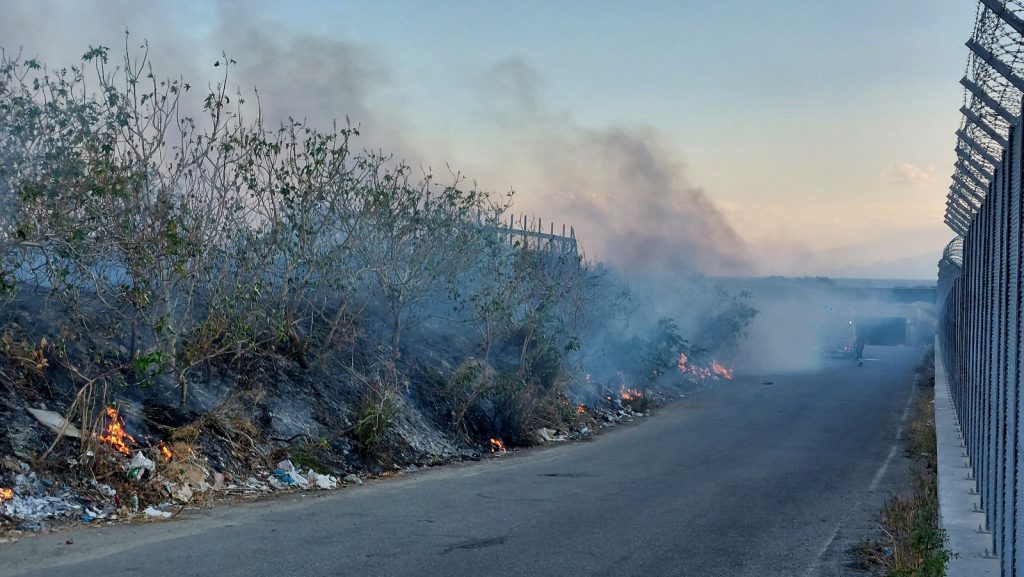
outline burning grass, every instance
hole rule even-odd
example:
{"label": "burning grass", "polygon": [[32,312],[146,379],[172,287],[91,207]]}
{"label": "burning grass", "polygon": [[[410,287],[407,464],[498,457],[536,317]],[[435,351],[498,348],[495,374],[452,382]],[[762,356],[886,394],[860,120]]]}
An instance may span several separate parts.
{"label": "burning grass", "polygon": [[124,420],[115,407],[109,407],[105,410],[108,420],[104,432],[98,436],[100,441],[109,445],[123,455],[131,455],[132,449],[137,443],[136,439],[131,435],[127,433]]}
{"label": "burning grass", "polygon": [[703,381],[711,379],[718,379],[731,380],[735,377],[733,371],[717,361],[712,359],[708,365],[704,366],[696,365],[690,362],[690,357],[684,352],[680,352],[677,362],[677,367],[682,374],[699,381]]}

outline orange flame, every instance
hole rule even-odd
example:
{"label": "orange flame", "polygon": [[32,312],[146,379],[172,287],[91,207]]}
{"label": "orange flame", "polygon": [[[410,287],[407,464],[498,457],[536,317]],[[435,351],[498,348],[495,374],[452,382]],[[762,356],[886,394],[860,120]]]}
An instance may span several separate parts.
{"label": "orange flame", "polygon": [[586,409],[585,405],[581,404],[579,404],[576,409],[576,414],[580,415],[585,413]]}
{"label": "orange flame", "polygon": [[631,401],[640,399],[644,396],[642,392],[634,388],[621,388],[619,394],[619,395],[622,400]]}
{"label": "orange flame", "polygon": [[13,490],[8,488],[0,488],[0,503],[4,502],[2,501],[12,500],[14,496]]}
{"label": "orange flame", "polygon": [[108,407],[106,411],[109,421],[105,432],[98,437],[101,441],[110,445],[119,452],[126,455],[131,455],[131,445],[138,443],[131,435],[126,432],[123,420],[116,409],[112,407]]}
{"label": "orange flame", "polygon": [[507,450],[503,442],[500,439],[492,438],[489,440],[491,447],[491,453],[502,452],[506,452]]}
{"label": "orange flame", "polygon": [[677,365],[681,373],[690,375],[698,379],[719,378],[729,380],[733,379],[733,371],[719,363],[718,361],[712,359],[710,367],[701,367],[688,364],[688,356],[681,352],[677,361]]}
{"label": "orange flame", "polygon": [[733,372],[716,361],[712,360],[711,371],[718,376],[723,378],[729,380],[733,379]]}
{"label": "orange flame", "polygon": [[684,353],[680,351],[679,357],[677,361],[677,365],[680,371],[686,373],[687,369],[688,356]]}
{"label": "orange flame", "polygon": [[161,440],[158,444],[158,448],[161,453],[163,457],[165,462],[169,462],[173,458],[174,454],[172,450]]}

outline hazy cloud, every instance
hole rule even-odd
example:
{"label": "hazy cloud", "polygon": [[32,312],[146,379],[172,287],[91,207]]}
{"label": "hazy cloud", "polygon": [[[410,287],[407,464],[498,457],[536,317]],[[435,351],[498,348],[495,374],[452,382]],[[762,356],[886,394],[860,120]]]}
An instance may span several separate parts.
{"label": "hazy cloud", "polygon": [[924,186],[930,184],[935,181],[934,169],[930,167],[926,168],[921,168],[909,163],[898,163],[891,166],[884,172],[883,176],[888,183],[895,186]]}

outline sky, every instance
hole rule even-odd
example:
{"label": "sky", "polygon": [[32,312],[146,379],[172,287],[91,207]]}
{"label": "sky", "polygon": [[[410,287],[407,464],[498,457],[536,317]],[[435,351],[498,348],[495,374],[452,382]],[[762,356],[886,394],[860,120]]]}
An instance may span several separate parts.
{"label": "sky", "polygon": [[133,47],[146,38],[159,75],[182,76],[200,86],[215,79],[212,64],[224,51],[239,63],[232,79],[246,92],[256,86],[269,115],[300,117],[324,125],[345,118],[361,127],[363,147],[384,150],[441,175],[455,170],[469,181],[500,194],[514,188],[514,211],[573,226],[588,257],[640,272],[670,269],[707,274],[870,275],[883,271],[912,278],[933,278],[939,252],[954,235],[941,223],[962,96],[958,81],[964,70],[976,3],[970,0],[790,0],[478,1],[186,1],[182,2],[3,0],[0,45],[57,66],[71,64],[91,45],[123,46],[126,27]]}

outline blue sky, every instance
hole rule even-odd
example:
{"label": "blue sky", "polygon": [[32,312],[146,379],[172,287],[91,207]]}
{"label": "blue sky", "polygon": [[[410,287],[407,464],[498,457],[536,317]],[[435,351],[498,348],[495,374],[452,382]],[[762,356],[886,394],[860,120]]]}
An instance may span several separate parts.
{"label": "blue sky", "polygon": [[[650,146],[673,184],[663,193],[684,221],[692,190],[700,189],[733,227],[758,273],[818,274],[940,250],[951,234],[941,223],[961,96],[957,81],[963,73],[975,4],[967,0],[633,1],[416,2],[412,1],[189,2],[173,10],[160,3],[51,1],[19,3],[0,26],[6,48],[15,43],[53,62],[75,57],[89,43],[118,43],[117,31],[130,26],[133,36],[149,38],[171,67],[201,77],[222,49],[243,62],[253,54],[253,30],[265,34],[264,43],[280,43],[241,80],[265,86],[296,114],[318,119],[357,114],[372,143],[436,168],[447,162],[493,190],[517,189],[520,208],[551,219],[576,223],[593,257],[615,254],[609,248],[636,232],[629,206],[608,198],[632,188],[623,166],[608,170],[607,136],[622,132]],[[350,87],[351,66],[322,82],[306,80],[336,58],[332,42],[342,42],[360,78]],[[560,198],[584,185],[595,191],[586,206]],[[319,61],[311,54],[309,38],[324,42],[328,51]],[[657,202],[657,190],[637,195],[636,202]],[[671,236],[669,222],[658,233]]]}

